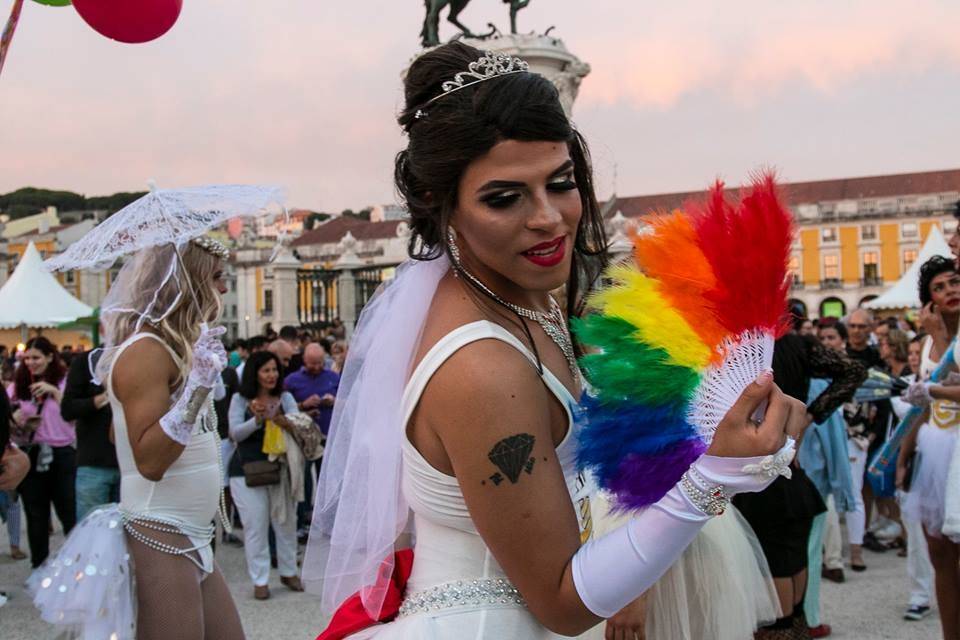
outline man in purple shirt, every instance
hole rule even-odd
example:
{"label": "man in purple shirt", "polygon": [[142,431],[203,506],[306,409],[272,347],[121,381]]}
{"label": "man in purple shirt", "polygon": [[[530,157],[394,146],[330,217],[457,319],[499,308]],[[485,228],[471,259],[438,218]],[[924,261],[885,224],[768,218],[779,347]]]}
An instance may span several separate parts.
{"label": "man in purple shirt", "polygon": [[311,414],[322,433],[326,435],[329,427],[340,378],[339,374],[324,368],[326,353],[322,345],[311,342],[304,351],[303,358],[304,364],[299,370],[291,373],[285,378],[284,385],[297,402],[300,410]]}
{"label": "man in purple shirt", "polygon": [[[303,366],[297,371],[291,373],[285,378],[284,386],[293,396],[301,411],[311,414],[320,431],[326,436],[331,420],[335,398],[340,380],[339,374],[324,368],[327,355],[322,345],[317,343],[310,343],[303,352]],[[319,473],[321,459],[311,462],[307,461],[305,472],[305,502],[298,504],[298,538],[304,542],[311,519],[312,492],[314,480],[313,472]]]}

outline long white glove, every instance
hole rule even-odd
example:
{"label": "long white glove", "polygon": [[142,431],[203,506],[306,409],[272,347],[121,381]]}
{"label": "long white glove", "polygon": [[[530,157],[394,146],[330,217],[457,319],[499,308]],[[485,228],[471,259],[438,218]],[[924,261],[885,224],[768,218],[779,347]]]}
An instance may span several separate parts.
{"label": "long white glove", "polygon": [[181,394],[169,412],[162,417],[159,422],[162,429],[170,438],[185,446],[189,441],[200,411],[220,376],[228,361],[227,353],[219,338],[226,330],[223,326],[211,329],[203,325],[200,336],[193,346],[193,357],[192,366]]}
{"label": "long white glove", "polygon": [[715,513],[708,513],[714,508],[719,509],[726,500],[710,503],[715,491],[721,491],[725,499],[739,493],[763,491],[779,474],[789,477],[789,465],[794,455],[794,439],[789,439],[783,448],[775,455],[746,458],[730,458],[705,455],[692,465],[691,471],[660,500],[625,524],[605,536],[587,543],[574,555],[572,570],[576,589],[586,607],[600,617],[609,618],[638,597],[659,579],[694,539],[702,527]]}

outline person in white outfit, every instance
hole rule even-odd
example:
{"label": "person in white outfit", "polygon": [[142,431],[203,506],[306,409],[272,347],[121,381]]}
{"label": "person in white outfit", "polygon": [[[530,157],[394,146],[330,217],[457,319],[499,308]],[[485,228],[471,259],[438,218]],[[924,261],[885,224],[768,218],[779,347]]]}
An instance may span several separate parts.
{"label": "person in white outfit", "polygon": [[[276,540],[278,568],[282,584],[294,591],[303,591],[298,574],[297,561],[296,503],[287,471],[286,456],[275,456],[272,462],[263,451],[266,427],[271,423],[284,430],[292,429],[284,416],[298,412],[296,402],[291,394],[283,391],[278,357],[269,351],[261,351],[251,355],[247,362],[238,393],[233,396],[229,410],[230,438],[238,444],[228,467],[231,494],[243,523],[245,556],[249,575],[254,585],[254,597],[261,600],[269,598],[270,553],[267,535],[272,524]],[[253,483],[245,472],[245,464],[274,462],[276,473],[268,484]]]}
{"label": "person in white outfit", "polygon": [[960,640],[960,542],[942,534],[945,512],[946,487],[949,468],[960,430],[960,386],[936,384],[925,381],[944,355],[956,333],[960,314],[960,275],[951,259],[935,256],[921,266],[919,282],[921,299],[924,305],[920,320],[929,334],[922,351],[921,381],[914,383],[905,395],[905,399],[927,409],[903,443],[898,457],[897,483],[902,489],[906,474],[906,461],[913,455],[915,468],[903,506],[904,518],[921,522],[934,572],[938,607],[944,639]]}
{"label": "person in white outfit", "polygon": [[63,625],[84,638],[211,640],[243,639],[243,628],[229,589],[213,557],[214,525],[222,500],[220,448],[212,390],[228,360],[220,338],[224,328],[209,328],[222,311],[223,261],[230,252],[218,242],[201,236],[178,247],[171,244],[144,249],[127,260],[103,304],[101,317],[105,325],[105,348],[96,364],[97,378],[103,380],[110,401],[121,482],[119,504],[94,509],[68,538],[55,558],[31,576],[31,589],[44,620]]}
{"label": "person in white outfit", "polygon": [[[743,470],[769,456],[774,475],[785,468],[794,446],[787,433],[800,433],[806,407],[783,396],[767,371],[751,384],[723,420],[709,450],[664,498],[601,538],[592,539],[591,480],[576,471],[574,409],[582,388],[564,312],[549,293],[566,284],[568,315],[580,306],[582,282],[593,282],[588,263],[606,246],[586,148],[563,111],[556,87],[515,57],[483,52],[458,41],[426,52],[412,64],[405,77],[406,106],[400,118],[410,143],[396,158],[396,180],[410,213],[412,261],[401,266],[395,279],[366,306],[348,356],[325,454],[304,570],[307,587],[322,592],[321,612],[335,615],[321,638],[543,639],[579,635],[625,608],[661,576],[717,510],[709,498],[764,489],[774,478]],[[765,399],[770,405],[760,425],[749,421],[755,407]]]}

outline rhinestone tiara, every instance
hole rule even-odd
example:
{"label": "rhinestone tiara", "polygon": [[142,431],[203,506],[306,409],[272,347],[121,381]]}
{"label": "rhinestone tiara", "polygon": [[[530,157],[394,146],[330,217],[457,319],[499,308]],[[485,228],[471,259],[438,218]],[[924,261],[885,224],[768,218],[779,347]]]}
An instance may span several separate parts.
{"label": "rhinestone tiara", "polygon": [[450,80],[443,82],[441,86],[443,92],[428,101],[422,106],[426,106],[450,94],[470,86],[498,77],[512,74],[529,72],[529,64],[520,58],[499,52],[486,51],[484,56],[469,64],[466,71],[459,72]]}
{"label": "rhinestone tiara", "polygon": [[199,236],[191,240],[192,243],[205,251],[223,260],[228,260],[230,256],[230,251],[226,246],[214,238],[207,236]]}

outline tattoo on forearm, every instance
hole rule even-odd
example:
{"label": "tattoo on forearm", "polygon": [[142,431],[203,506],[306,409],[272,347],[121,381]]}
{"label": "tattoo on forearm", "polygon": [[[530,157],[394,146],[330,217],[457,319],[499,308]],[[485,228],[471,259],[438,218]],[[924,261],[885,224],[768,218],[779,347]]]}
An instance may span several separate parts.
{"label": "tattoo on forearm", "polygon": [[[512,484],[516,484],[524,471],[531,475],[536,460],[531,455],[535,441],[535,437],[529,434],[521,433],[506,438],[495,444],[488,454],[488,459],[500,470],[490,476],[489,480],[496,485],[502,484],[505,475]],[[480,483],[486,484],[485,480]]]}

